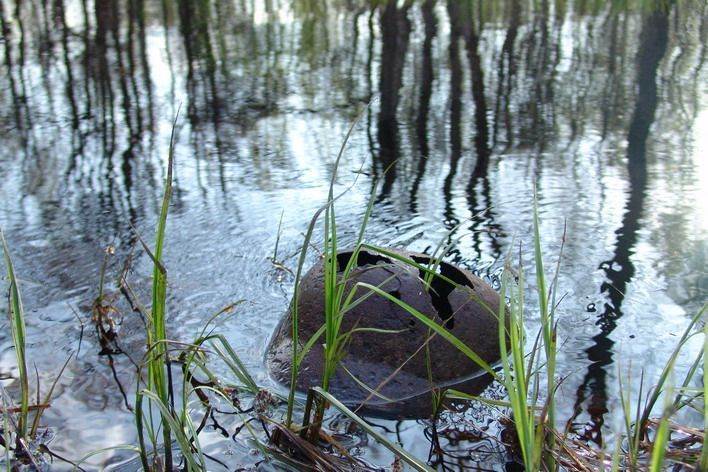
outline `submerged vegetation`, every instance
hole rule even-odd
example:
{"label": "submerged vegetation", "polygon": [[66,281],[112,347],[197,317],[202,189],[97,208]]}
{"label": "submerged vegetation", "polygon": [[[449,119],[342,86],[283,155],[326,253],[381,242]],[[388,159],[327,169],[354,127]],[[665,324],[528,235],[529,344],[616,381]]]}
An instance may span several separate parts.
{"label": "submerged vegetation", "polygon": [[[395,455],[394,468],[402,461],[416,471],[434,470],[431,462],[410,454],[327,391],[352,333],[340,331],[346,312],[367,297],[376,296],[393,301],[428,327],[432,336],[441,336],[502,385],[507,397],[501,400],[450,390],[430,394],[463,401],[486,403],[497,409],[507,426],[499,441],[511,461],[521,463],[526,470],[659,470],[670,464],[706,471],[708,454],[702,446],[706,430],[677,425],[673,419],[686,408],[700,412],[708,423],[704,400],[708,385],[707,373],[708,327],[700,329],[707,306],[693,317],[654,384],[634,397],[625,384],[620,386],[626,431],[617,431],[617,443],[594,449],[575,437],[571,426],[562,431],[554,414],[555,394],[562,380],[554,368],[558,346],[555,314],[561,258],[549,285],[541,255],[538,211],[534,211],[535,267],[513,266],[509,254],[502,279],[500,306],[496,307],[502,367],[488,365],[475,354],[473,346],[467,346],[428,316],[376,286],[358,282],[347,291],[348,279],[360,250],[377,252],[419,269],[428,290],[433,290],[435,277],[456,285],[437,270],[443,254],[435,254],[425,267],[392,251],[365,243],[365,229],[375,201],[372,193],[347,268],[339,268],[334,182],[348,134],[337,158],[326,203],[314,214],[303,242],[296,273],[294,298],[298,296],[297,290],[314,230],[323,214],[326,315],[321,329],[298,349],[297,312],[293,321],[292,384],[286,399],[259,387],[225,338],[214,332],[213,322],[238,307],[238,301],[206,320],[200,335],[190,343],[169,339],[167,315],[167,271],[162,261],[172,183],[174,134],[173,130],[161,210],[154,251],[137,236],[153,265],[152,304],[147,309],[123,279],[124,289],[145,320],[146,347],[143,361],[136,365],[136,390],[133,398],[138,444],[115,446],[135,451],[144,470],[209,470],[209,457],[200,446],[200,435],[213,412],[226,405],[243,420],[239,430],[247,430],[265,461],[275,460],[293,468],[307,470],[354,470],[368,467],[329,434],[323,422],[328,410],[335,410]],[[18,281],[5,237],[1,234],[8,283],[8,313],[19,374],[19,409],[4,402],[1,444],[5,451],[7,468],[22,463],[39,470],[47,457],[64,460],[79,469],[90,456],[74,461],[54,454],[37,436],[41,411],[50,405],[53,385],[43,403],[30,405],[31,388],[27,371],[25,318]],[[326,361],[320,385],[309,390],[303,412],[294,387],[301,361],[315,343],[323,343]],[[541,325],[538,333],[529,333],[525,321],[525,273],[534,271]],[[677,385],[672,374],[677,359],[692,337],[703,335],[705,340],[684,379]],[[243,409],[238,399],[247,394],[253,407]],[[526,351],[526,336],[535,336],[531,351]],[[435,423],[438,403],[434,403],[429,415]],[[103,281],[96,304],[103,304]],[[34,421],[29,428],[30,409],[34,411]],[[272,407],[285,401],[286,409]],[[218,362],[227,370],[213,368]],[[355,330],[373,329],[359,325]],[[446,366],[428,365],[432,370]],[[702,388],[694,387],[699,378]],[[220,464],[230,469],[235,464]],[[369,387],[374,396],[376,387]]]}

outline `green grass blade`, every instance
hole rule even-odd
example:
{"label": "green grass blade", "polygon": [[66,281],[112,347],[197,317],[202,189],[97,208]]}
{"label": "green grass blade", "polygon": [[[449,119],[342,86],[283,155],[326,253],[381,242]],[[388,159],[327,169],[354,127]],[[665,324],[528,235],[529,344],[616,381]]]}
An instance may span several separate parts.
{"label": "green grass blade", "polygon": [[284,209],[282,209],[280,217],[278,227],[276,235],[276,240],[274,249],[274,253],[272,257],[272,261],[273,263],[277,263],[278,259],[278,252],[279,244],[282,233],[282,225],[284,213]]}
{"label": "green grass blade", "polygon": [[[147,390],[143,390],[143,395],[150,399],[152,404],[158,407],[161,413],[162,418],[169,426],[171,432],[174,436],[185,460],[187,464],[187,470],[197,471],[206,469],[202,457],[199,462],[195,459],[190,438],[186,435],[184,430],[172,414],[170,406],[162,401],[154,392]],[[167,451],[171,449],[171,442],[164,444],[165,455],[167,456]]]}
{"label": "green grass blade", "polygon": [[302,360],[312,347],[319,339],[324,333],[327,326],[323,324],[308,340],[299,351],[298,360],[298,366]]}
{"label": "green grass blade", "polygon": [[650,472],[660,472],[664,469],[662,467],[666,451],[668,437],[669,435],[669,425],[666,416],[662,416],[657,430],[655,439],[652,450]]}
{"label": "green grass blade", "polygon": [[[70,361],[73,356],[73,353],[71,353],[63,365],[58,374],[55,378],[51,385],[49,390],[44,398],[44,404],[47,405],[49,404],[54,390],[64,371],[68,365]],[[40,405],[38,405],[38,410],[34,418],[30,433],[31,438],[35,436],[39,426],[40,419],[42,415],[44,408]]]}
{"label": "green grass blade", "polygon": [[[136,394],[135,403],[135,409],[134,413],[137,433],[139,454],[144,471],[149,471],[150,467],[148,457],[148,452],[145,440],[145,428],[150,426],[143,424],[143,397],[140,388]],[[154,439],[151,443],[155,444]]]}
{"label": "green grass blade", "polygon": [[447,389],[444,394],[445,398],[479,402],[499,407],[507,408],[511,408],[511,403],[507,402],[484,397],[476,395],[471,395],[467,393],[457,390],[453,389]]}
{"label": "green grass blade", "polygon": [[304,239],[296,271],[293,298],[291,302],[292,318],[292,340],[291,377],[290,387],[288,397],[286,419],[286,425],[289,429],[292,423],[293,409],[295,402],[295,396],[297,376],[301,359],[300,359],[298,346],[299,342],[298,308],[299,298],[299,288],[307,253],[317,221],[322,212],[329,206],[329,202],[317,210],[310,221]]}
{"label": "green grass blade", "polygon": [[[172,389],[169,383],[170,374],[169,370],[169,353],[167,344],[166,321],[167,272],[162,262],[162,256],[164,245],[167,219],[172,189],[172,181],[174,160],[176,123],[179,115],[178,111],[173,123],[170,137],[167,168],[160,214],[158,218],[155,247],[154,252],[150,250],[136,231],[139,240],[153,263],[152,292],[152,304],[146,330],[148,347],[147,368],[147,390],[160,399],[161,404],[169,405]],[[143,432],[144,427],[148,428],[154,449],[155,443],[152,409],[148,410],[149,419],[148,423],[143,423],[142,406],[143,395],[136,394],[136,405],[141,405],[136,410],[136,424],[138,431],[141,450],[141,458],[144,467],[147,462]],[[161,426],[163,439],[165,446],[165,465],[168,470],[173,469],[172,452],[170,446],[172,441],[171,432],[171,422],[174,418],[171,413],[167,418],[160,408],[162,422]],[[152,395],[147,397],[151,404]],[[170,405],[170,410],[175,409]]]}
{"label": "green grass blade", "polygon": [[619,472],[620,463],[622,448],[622,438],[618,435],[615,441],[615,446],[612,457],[612,465],[611,472]]}
{"label": "green grass blade", "polygon": [[656,432],[652,448],[650,472],[661,472],[668,443],[669,435],[669,420],[673,413],[672,407],[671,394],[672,386],[668,385],[666,394],[664,400],[664,406],[661,418],[659,422],[659,426]]}
{"label": "green grass blade", "polygon": [[288,398],[288,404],[286,418],[286,426],[291,427],[296,384],[300,361],[302,357],[298,352],[298,309],[299,287],[306,254],[316,224],[321,214],[325,212],[324,230],[325,284],[325,336],[324,363],[322,383],[325,389],[333,372],[333,353],[338,350],[335,342],[337,337],[336,319],[338,303],[342,298],[341,290],[337,290],[337,236],[334,203],[342,194],[335,196],[334,189],[339,166],[351,134],[363,115],[363,110],[349,128],[335,160],[329,186],[328,196],[326,204],[316,211],[311,220],[303,243],[296,274],[294,292],[292,303],[292,337],[293,343],[291,367],[291,383]]}
{"label": "green grass blade", "polygon": [[[216,335],[212,335],[211,338],[210,343],[222,359],[229,367],[239,380],[246,388],[250,392],[255,394],[259,391],[259,387],[253,379],[245,366],[230,344],[223,335],[220,334]],[[214,341],[218,339],[219,345]]]}
{"label": "green grass blade", "polygon": [[9,249],[3,232],[0,229],[0,238],[2,242],[7,276],[10,286],[9,306],[8,313],[10,320],[13,343],[19,371],[20,389],[21,400],[20,403],[20,415],[18,423],[17,433],[19,437],[24,439],[27,434],[29,403],[29,383],[26,356],[26,339],[25,316],[20,292]]}
{"label": "green grass blade", "polygon": [[425,472],[431,472],[434,470],[423,462],[413,456],[397,444],[387,437],[380,433],[360,417],[353,412],[338,400],[320,387],[314,387],[312,390],[322,397],[346,416],[355,422],[365,431],[378,442],[392,452],[403,461],[416,471]]}
{"label": "green grass blade", "polygon": [[[421,264],[399,253],[378,246],[362,243],[360,248],[365,249],[401,262],[401,263],[417,269],[427,275],[429,274],[433,277],[435,277],[455,287],[459,287],[459,284],[453,280],[439,273],[437,273],[427,265]],[[483,300],[473,294],[469,294],[470,298],[476,302],[488,313],[496,317],[498,316],[497,307],[491,307]]]}
{"label": "green grass blade", "polygon": [[112,446],[99,449],[92,451],[79,459],[76,463],[72,464],[76,467],[72,470],[83,470],[78,468],[92,457],[108,452],[119,451],[128,451],[133,452],[139,455],[140,451],[138,447],[131,445],[120,445],[118,446]]}
{"label": "green grass blade", "polygon": [[[385,396],[374,389],[370,387],[364,382],[362,381],[348,369],[342,364],[340,366],[351,379],[358,385],[363,389],[369,393],[369,397],[376,397],[383,400],[387,402],[393,402],[394,400]],[[365,400],[362,404],[366,402]]]}
{"label": "green grass blade", "polygon": [[[537,463],[534,453],[537,441],[534,421],[535,417],[528,403],[528,372],[532,369],[530,364],[527,369],[524,356],[523,319],[523,271],[519,270],[518,292],[510,297],[509,315],[508,342],[512,353],[508,352],[506,341],[506,328],[502,319],[499,319],[499,333],[501,357],[504,376],[502,382],[506,389],[511,407],[523,461],[527,470],[537,470]],[[503,310],[509,283],[509,275],[512,271],[508,262],[502,277],[499,311]]]}
{"label": "green grass blade", "polygon": [[450,343],[464,354],[478,366],[492,375],[497,380],[501,381],[497,373],[493,370],[489,364],[482,359],[471,349],[456,337],[427,316],[421,313],[413,307],[391,295],[378,287],[370,284],[360,282],[358,285],[374,292],[378,295],[396,304],[402,308],[408,313],[420,321]]}
{"label": "green grass blade", "polygon": [[[166,345],[163,341],[167,339],[166,328],[166,300],[167,284],[166,271],[162,263],[162,255],[164,244],[167,218],[172,188],[175,140],[175,132],[179,111],[178,111],[172,126],[168,155],[167,174],[165,180],[164,191],[158,224],[154,254],[155,263],[153,270],[152,299],[152,312],[155,348],[156,352],[149,365],[155,391],[160,400],[157,405],[166,407],[169,403],[168,368],[167,362],[169,354]],[[168,470],[172,470],[172,454],[170,446],[172,439],[171,431],[173,420],[172,414],[161,409],[163,423],[162,427],[165,452],[165,464]]]}

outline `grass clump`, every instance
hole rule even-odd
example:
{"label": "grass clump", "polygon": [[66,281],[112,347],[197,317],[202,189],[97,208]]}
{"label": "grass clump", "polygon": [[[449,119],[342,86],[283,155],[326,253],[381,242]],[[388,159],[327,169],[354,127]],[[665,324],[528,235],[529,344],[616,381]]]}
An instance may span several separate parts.
{"label": "grass clump", "polygon": [[[547,427],[553,428],[554,420],[556,382],[555,377],[556,342],[557,338],[555,316],[555,289],[558,271],[552,285],[548,289],[540,245],[539,218],[534,198],[534,261],[537,283],[536,287],[541,323],[540,334],[531,353],[525,353],[524,292],[524,271],[520,262],[518,272],[510,266],[508,257],[502,280],[501,296],[502,304],[509,293],[510,306],[509,311],[510,315],[509,332],[505,332],[505,327],[499,323],[499,339],[509,335],[509,351],[504,342],[500,342],[501,355],[504,377],[502,382],[508,395],[522,460],[527,470],[541,470],[542,464],[548,471],[555,468],[553,455],[543,453],[554,450],[555,434],[547,434]],[[518,274],[517,290],[509,292],[509,282],[511,274]],[[540,406],[541,393],[538,388],[543,375],[546,386],[545,397]],[[542,363],[538,356],[540,349],[546,357]]]}
{"label": "grass clump", "polygon": [[[153,452],[158,449],[157,433],[161,428],[164,450],[164,463],[167,470],[173,470],[172,443],[172,432],[177,433],[177,439],[184,452],[190,451],[189,443],[185,441],[184,428],[178,422],[179,415],[174,412],[174,399],[171,381],[171,365],[166,325],[167,270],[162,263],[162,254],[164,245],[166,224],[172,187],[172,172],[174,157],[174,136],[175,128],[174,123],[170,140],[167,172],[160,214],[158,222],[155,250],[152,251],[140,240],[153,263],[152,298],[151,311],[145,311],[147,324],[146,329],[148,351],[146,356],[147,380],[145,388],[141,388],[139,380],[137,386],[135,416],[142,463],[144,470],[151,470],[144,433],[147,431]],[[144,412],[143,398],[148,398],[148,404],[156,406],[159,411],[159,424],[154,417],[152,409]],[[192,468],[200,468],[194,463],[189,463]],[[187,453],[184,458],[192,458],[192,454]]]}
{"label": "grass clump", "polygon": [[[254,395],[259,392],[259,388],[227,340],[221,335],[213,333],[212,322],[221,316],[232,312],[240,302],[229,305],[208,319],[201,332],[192,343],[186,344],[169,339],[167,332],[167,271],[162,260],[172,183],[172,171],[174,163],[174,124],[169,151],[167,173],[158,225],[154,252],[137,236],[153,264],[152,295],[151,309],[147,310],[138,303],[146,320],[147,351],[143,362],[138,369],[138,379],[135,400],[135,420],[138,436],[138,449],[143,470],[174,470],[178,463],[173,454],[173,444],[180,452],[182,467],[189,471],[207,470],[206,456],[200,447],[199,436],[212,409],[211,401],[221,399],[232,404],[234,391],[243,391]],[[236,384],[228,385],[217,376],[207,362],[207,352],[212,353],[236,379]],[[193,420],[193,416],[202,416],[202,421],[197,425]],[[141,374],[145,370],[145,381]]]}

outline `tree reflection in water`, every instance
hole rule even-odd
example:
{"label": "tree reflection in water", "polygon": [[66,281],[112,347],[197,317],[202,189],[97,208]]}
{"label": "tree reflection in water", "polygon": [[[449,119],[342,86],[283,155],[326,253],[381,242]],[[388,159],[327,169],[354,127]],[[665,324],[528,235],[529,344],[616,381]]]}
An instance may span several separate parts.
{"label": "tree reflection in water", "polygon": [[635,274],[635,268],[632,258],[640,229],[647,184],[647,141],[658,103],[657,87],[656,83],[658,67],[667,50],[668,36],[668,13],[662,5],[643,20],[637,57],[637,73],[638,91],[627,138],[627,155],[630,190],[622,225],[615,232],[617,239],[613,258],[599,264],[607,279],[601,286],[601,293],[607,298],[596,322],[601,332],[593,337],[594,345],[585,350],[591,363],[577,392],[576,415],[589,394],[589,400],[586,407],[591,420],[584,433],[584,437],[602,447],[604,418],[609,406],[607,395],[607,374],[613,363],[614,343],[610,337],[623,313],[622,306],[627,289]]}
{"label": "tree reflection in water", "polygon": [[[370,228],[375,242],[404,244],[423,251],[436,245],[441,234],[460,243],[447,256],[494,283],[514,241],[528,244],[531,194],[537,185],[548,258],[558,253],[554,225],[565,218],[570,232],[561,278],[567,281],[559,328],[565,338],[566,370],[576,372],[580,362],[587,370],[566,380],[575,395],[563,396],[565,410],[588,440],[601,442],[614,392],[611,383],[623,325],[657,323],[657,301],[627,301],[628,292],[647,288],[650,279],[674,279],[691,298],[678,306],[688,311],[708,295],[704,277],[685,277],[696,268],[685,262],[708,243],[694,230],[698,152],[691,149],[692,130],[701,112],[701,88],[706,80],[705,1],[674,2],[652,11],[626,1],[622,8],[611,2],[441,0],[333,1],[58,0],[38,2],[0,1],[0,81],[6,85],[0,92],[0,212],[4,229],[19,242],[19,255],[30,255],[27,269],[52,288],[36,295],[42,303],[65,302],[68,291],[94,286],[102,246],[114,242],[120,254],[128,254],[135,239],[132,227],[150,227],[158,208],[169,127],[178,107],[182,108],[172,219],[186,233],[202,231],[199,249],[191,240],[170,249],[181,264],[200,256],[208,259],[184,271],[217,287],[246,287],[281,293],[259,277],[259,254],[273,252],[268,230],[286,206],[284,227],[292,228],[282,253],[297,253],[298,234],[328,180],[344,131],[368,102],[372,102],[346,153],[346,169],[356,168],[367,158],[363,174],[342,172],[339,183],[382,180]],[[252,323],[229,325],[234,334],[251,325],[242,342],[266,339],[284,303],[279,299],[254,310]],[[234,274],[233,261],[224,256],[245,247],[243,275]],[[577,308],[587,304],[586,296],[602,307],[589,318]],[[356,226],[357,210],[344,209],[343,225]],[[185,315],[174,323],[177,332],[194,320]],[[640,262],[657,269],[640,275]],[[641,244],[652,247],[648,254],[637,255]],[[262,360],[255,354],[250,364],[259,369]],[[657,297],[670,298],[662,286]],[[531,260],[522,245],[522,260]]]}

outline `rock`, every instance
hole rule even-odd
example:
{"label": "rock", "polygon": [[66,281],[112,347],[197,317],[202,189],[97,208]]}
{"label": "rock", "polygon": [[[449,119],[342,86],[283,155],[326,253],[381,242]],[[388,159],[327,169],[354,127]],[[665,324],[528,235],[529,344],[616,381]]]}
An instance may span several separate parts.
{"label": "rock", "polygon": [[[340,332],[344,333],[356,328],[371,328],[396,332],[389,333],[362,331],[353,332],[346,348],[346,352],[330,386],[331,393],[345,404],[356,407],[363,403],[362,411],[379,416],[395,418],[429,416],[431,412],[431,386],[453,388],[473,394],[481,392],[491,381],[490,376],[450,343],[396,304],[373,293],[345,314]],[[463,342],[487,363],[493,364],[500,360],[497,313],[500,300],[498,294],[482,280],[464,269],[442,262],[438,272],[455,282],[457,287],[435,276],[428,291],[423,281],[424,272],[413,266],[377,253],[362,250],[346,284],[345,298],[357,282],[364,282],[378,287],[430,317]],[[320,260],[301,280],[298,307],[300,348],[324,324],[324,264]],[[279,382],[289,385],[292,348],[292,305],[275,332],[268,348],[267,361],[270,371]],[[302,362],[296,384],[298,390],[305,391],[311,386],[320,385],[323,365],[323,336],[313,346]],[[424,266],[430,263],[430,257],[419,253],[395,250],[399,254]],[[338,253],[338,263],[341,271],[352,256],[352,250]],[[347,373],[344,368],[369,387],[385,398],[373,396]],[[354,300],[366,295],[368,290],[358,286]],[[425,354],[429,352],[432,382],[429,377]],[[425,340],[429,339],[427,350]]]}

